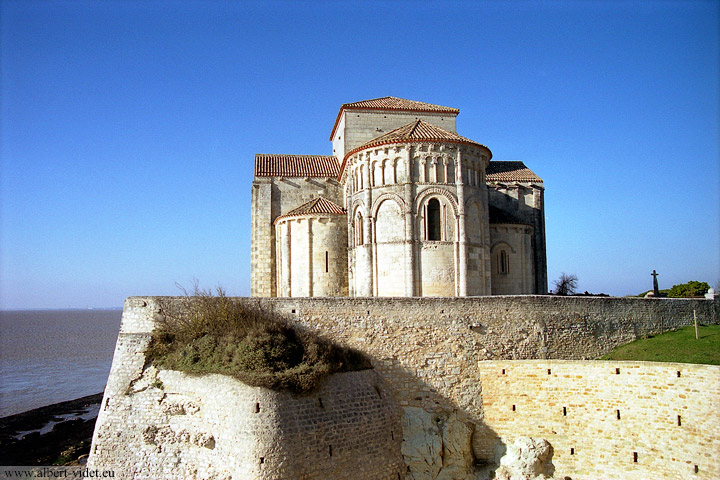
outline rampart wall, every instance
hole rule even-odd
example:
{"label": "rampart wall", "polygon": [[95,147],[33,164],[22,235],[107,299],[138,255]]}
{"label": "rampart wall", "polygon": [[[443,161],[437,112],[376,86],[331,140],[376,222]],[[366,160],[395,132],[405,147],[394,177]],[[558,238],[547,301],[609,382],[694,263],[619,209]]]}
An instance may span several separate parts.
{"label": "rampart wall", "polygon": [[[589,362],[534,360],[526,361],[479,362],[479,373],[482,378],[484,425],[506,443],[519,435],[546,439],[554,448],[552,462],[559,477],[568,476],[574,480],[593,479],[651,480],[716,478],[720,468],[720,366],[667,363],[607,361]],[[486,450],[492,449],[493,437],[489,435],[484,438]]]}
{"label": "rampart wall", "polygon": [[[682,478],[711,478],[719,467],[716,457],[719,442],[710,426],[720,424],[717,406],[720,401],[717,367],[580,362],[598,357],[617,346],[646,336],[693,323],[693,310],[701,323],[718,323],[720,301],[576,297],[522,296],[514,297],[405,298],[237,298],[241,302],[358,349],[369,355],[389,391],[404,409],[402,451],[410,479],[438,479],[479,478],[484,465],[496,463],[506,444],[514,437],[527,435],[546,438],[556,449],[556,473],[578,479],[615,478],[662,478],[665,474]],[[97,422],[99,430],[114,408],[112,396],[118,394],[118,380],[142,376],[143,350],[137,339],[145,338],[154,326],[156,301],[150,297],[128,298],[105,400],[104,409]],[[514,416],[507,412],[507,406],[515,405]],[[684,425],[674,425],[679,414]],[[647,413],[658,407],[656,417]],[[612,416],[620,410],[620,422]]]}

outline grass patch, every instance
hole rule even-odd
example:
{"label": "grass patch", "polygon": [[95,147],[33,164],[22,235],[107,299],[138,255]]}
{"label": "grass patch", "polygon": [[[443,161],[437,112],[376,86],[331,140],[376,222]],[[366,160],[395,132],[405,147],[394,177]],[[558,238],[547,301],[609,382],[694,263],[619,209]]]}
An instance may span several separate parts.
{"label": "grass patch", "polygon": [[650,338],[638,340],[628,344],[618,347],[608,354],[602,357],[601,360],[625,360],[686,363],[720,365],[720,325],[709,325],[707,326],[698,326],[699,340],[695,340],[695,326],[689,326]]}
{"label": "grass patch", "polygon": [[249,385],[296,393],[305,393],[316,389],[328,374],[373,368],[369,359],[357,351],[328,342],[308,332],[297,329],[263,312],[242,305],[228,297],[219,288],[216,296],[196,288],[193,294],[178,300],[160,302],[162,318],[153,334],[146,356],[148,361],[158,367],[196,374],[218,373],[232,376]]}

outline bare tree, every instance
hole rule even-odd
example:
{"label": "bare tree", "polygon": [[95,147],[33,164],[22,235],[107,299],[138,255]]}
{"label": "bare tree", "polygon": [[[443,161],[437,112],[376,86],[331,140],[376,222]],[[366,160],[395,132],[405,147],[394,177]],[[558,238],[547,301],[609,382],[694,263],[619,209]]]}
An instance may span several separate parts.
{"label": "bare tree", "polygon": [[554,293],[558,295],[569,295],[575,293],[577,287],[578,281],[578,277],[574,274],[567,274],[563,272],[558,280],[554,281],[555,289]]}

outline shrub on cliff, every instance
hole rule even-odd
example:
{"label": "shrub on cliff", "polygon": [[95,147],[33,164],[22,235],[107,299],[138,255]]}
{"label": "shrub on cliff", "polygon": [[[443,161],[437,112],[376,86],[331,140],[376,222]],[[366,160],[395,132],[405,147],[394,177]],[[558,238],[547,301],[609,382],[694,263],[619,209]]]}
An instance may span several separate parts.
{"label": "shrub on cliff", "polygon": [[316,389],[328,374],[373,368],[370,361],[359,352],[328,342],[308,332],[294,328],[258,310],[243,305],[226,296],[221,288],[215,296],[196,287],[192,295],[187,295],[180,300],[161,301],[161,319],[152,337],[147,353],[147,360],[159,367],[198,374],[218,373],[232,376],[249,385],[297,393],[304,393]]}

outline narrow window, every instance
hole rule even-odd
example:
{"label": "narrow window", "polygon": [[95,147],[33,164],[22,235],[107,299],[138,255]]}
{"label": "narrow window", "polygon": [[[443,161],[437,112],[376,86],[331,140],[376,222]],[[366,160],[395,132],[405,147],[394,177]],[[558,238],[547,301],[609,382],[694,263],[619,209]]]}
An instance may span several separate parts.
{"label": "narrow window", "polygon": [[551,369],[547,369],[547,374],[550,375],[551,375]]}
{"label": "narrow window", "polygon": [[516,405],[512,405],[512,411],[516,411]]}
{"label": "narrow window", "polygon": [[680,426],[682,425],[681,418],[681,417],[679,414],[677,417],[677,425]]}
{"label": "narrow window", "polygon": [[617,411],[616,409],[616,417],[619,421],[621,418],[621,416],[619,408]]}
{"label": "narrow window", "polygon": [[432,241],[441,241],[441,227],[440,202],[436,199],[432,198],[428,203],[427,208],[427,222],[428,226],[427,231],[427,240]]}
{"label": "narrow window", "polygon": [[505,250],[501,250],[499,254],[498,261],[498,272],[502,274],[507,274],[509,271],[509,256]]}
{"label": "narrow window", "polygon": [[615,371],[615,373],[619,375],[620,373],[620,368],[616,368]]}
{"label": "narrow window", "polygon": [[637,452],[633,452],[633,462],[636,463],[638,462],[638,454]]}
{"label": "narrow window", "polygon": [[260,411],[260,405],[261,404],[257,403],[255,405],[255,413],[259,413]]}
{"label": "narrow window", "polygon": [[565,407],[563,407],[563,416],[567,416],[567,408]]}
{"label": "narrow window", "polygon": [[329,255],[327,250],[325,253],[325,272],[328,273],[329,271]]}
{"label": "narrow window", "polygon": [[572,449],[571,447],[570,451],[570,455],[574,455],[575,452],[573,447]]}
{"label": "narrow window", "polygon": [[363,245],[363,220],[362,215],[358,212],[355,222],[355,240],[356,246]]}

